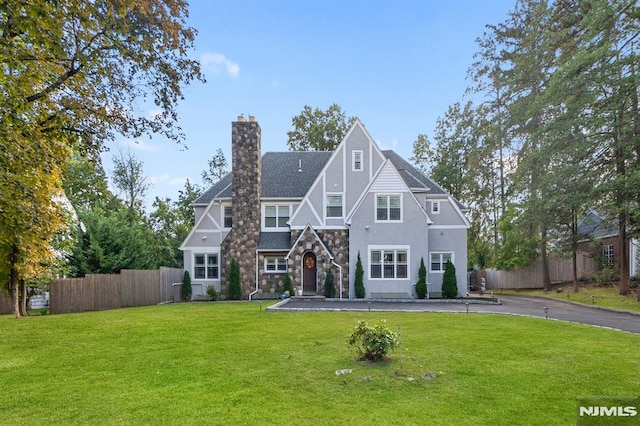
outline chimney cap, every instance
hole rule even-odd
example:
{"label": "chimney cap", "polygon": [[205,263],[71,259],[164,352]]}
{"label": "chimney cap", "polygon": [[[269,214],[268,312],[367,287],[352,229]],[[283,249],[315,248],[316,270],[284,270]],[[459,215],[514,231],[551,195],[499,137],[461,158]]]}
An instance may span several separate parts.
{"label": "chimney cap", "polygon": [[249,122],[255,122],[256,120],[255,121],[255,116],[251,115],[249,115]]}
{"label": "chimney cap", "polygon": [[238,116],[237,119],[238,122],[244,122],[245,120],[244,116],[242,115],[244,114],[242,114]]}

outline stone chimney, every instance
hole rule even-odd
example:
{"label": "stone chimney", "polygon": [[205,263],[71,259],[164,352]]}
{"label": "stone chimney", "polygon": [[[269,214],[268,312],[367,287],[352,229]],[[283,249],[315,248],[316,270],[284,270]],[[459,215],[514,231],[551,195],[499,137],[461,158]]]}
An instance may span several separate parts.
{"label": "stone chimney", "polygon": [[240,279],[244,299],[255,289],[256,253],[261,227],[261,127],[252,115],[247,122],[243,116],[238,116],[238,120],[232,123],[232,229],[221,246],[223,262],[221,281],[223,294],[228,294],[228,275],[230,268],[231,260],[235,259],[240,265]]}

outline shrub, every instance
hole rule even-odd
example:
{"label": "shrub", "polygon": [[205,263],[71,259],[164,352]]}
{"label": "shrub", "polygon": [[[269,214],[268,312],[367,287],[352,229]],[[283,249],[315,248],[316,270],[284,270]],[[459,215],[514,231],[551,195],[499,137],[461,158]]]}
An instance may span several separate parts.
{"label": "shrub", "polygon": [[295,295],[294,292],[291,279],[288,273],[287,273],[284,279],[284,281],[282,291],[283,293],[287,293],[287,291],[290,297]]}
{"label": "shrub", "polygon": [[210,301],[216,301],[218,298],[218,294],[214,286],[212,285],[210,286],[208,286],[206,290],[207,295]]}
{"label": "shrub", "polygon": [[238,262],[234,259],[233,259],[230,266],[228,295],[230,300],[241,300],[242,296],[242,291],[240,283],[240,268]]}
{"label": "shrub", "polygon": [[427,291],[426,274],[426,268],[422,257],[418,273],[419,278],[415,288],[416,294],[419,299],[424,299],[426,295]]}
{"label": "shrub", "polygon": [[620,280],[620,273],[618,269],[609,267],[610,268],[604,268],[599,271],[595,274],[593,278],[595,282],[602,283],[611,283],[616,282]]}
{"label": "shrub", "polygon": [[364,272],[360,255],[360,252],[358,251],[356,267],[355,276],[354,286],[355,294],[356,298],[365,298],[365,291],[363,278],[364,276]]}
{"label": "shrub", "polygon": [[368,325],[367,321],[360,321],[351,334],[349,338],[349,344],[356,347],[359,354],[359,359],[373,361],[381,361],[386,359],[390,351],[397,348],[399,344],[398,336],[387,327],[386,323],[383,319],[379,324],[374,327]]}
{"label": "shrub", "polygon": [[191,300],[192,292],[191,280],[190,275],[188,271],[185,271],[183,276],[183,280],[181,290],[181,297],[183,301],[189,301]]}
{"label": "shrub", "polygon": [[453,298],[457,297],[458,292],[456,274],[455,267],[451,261],[447,261],[445,268],[443,279],[442,288],[443,298]]}
{"label": "shrub", "polygon": [[329,268],[326,275],[324,286],[324,296],[327,298],[334,298],[335,296],[335,292],[334,277],[331,269]]}

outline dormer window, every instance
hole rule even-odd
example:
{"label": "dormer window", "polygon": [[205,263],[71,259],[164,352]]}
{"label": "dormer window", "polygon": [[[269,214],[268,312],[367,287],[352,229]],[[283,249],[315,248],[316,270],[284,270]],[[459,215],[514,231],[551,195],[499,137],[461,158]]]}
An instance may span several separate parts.
{"label": "dormer window", "polygon": [[355,150],[353,151],[352,152],[352,171],[362,171],[363,169],[363,151],[359,150]]}

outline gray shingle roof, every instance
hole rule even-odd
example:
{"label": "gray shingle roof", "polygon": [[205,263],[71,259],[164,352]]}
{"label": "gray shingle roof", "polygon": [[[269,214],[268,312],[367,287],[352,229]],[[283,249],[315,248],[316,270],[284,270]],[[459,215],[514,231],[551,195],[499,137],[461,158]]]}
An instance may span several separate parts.
{"label": "gray shingle roof", "polygon": [[[267,152],[262,157],[262,197],[273,198],[303,198],[331,156],[332,152],[313,151],[311,152]],[[232,178],[232,173],[228,173],[218,182],[212,186],[196,200],[193,204],[208,204],[212,199],[221,198],[231,198],[232,192],[231,188]]]}
{"label": "gray shingle roof", "polygon": [[606,237],[616,236],[620,233],[617,227],[613,222],[609,221],[595,211],[590,209],[585,216],[579,223],[577,229],[578,237],[582,239],[594,239],[594,240]]}
{"label": "gray shingle roof", "polygon": [[270,250],[279,251],[290,250],[291,246],[291,232],[261,232],[259,237],[259,241],[257,249],[260,251],[265,251]]}
{"label": "gray shingle roof", "polygon": [[[308,152],[267,152],[262,157],[262,197],[271,198],[303,198],[332,155],[332,152],[320,151],[310,151]],[[446,195],[446,191],[392,150],[386,150],[382,153],[390,160],[408,186],[413,189],[423,189],[428,190],[429,194]],[[193,204],[208,204],[211,200],[219,198],[231,198],[232,173],[228,173],[218,182],[212,186],[197,199]],[[459,202],[460,207],[465,209]]]}
{"label": "gray shingle roof", "polygon": [[392,163],[398,171],[408,187],[413,189],[418,188],[423,188],[428,190],[430,194],[445,195],[448,193],[433,181],[427,177],[421,172],[392,150],[384,150],[383,153]]}

